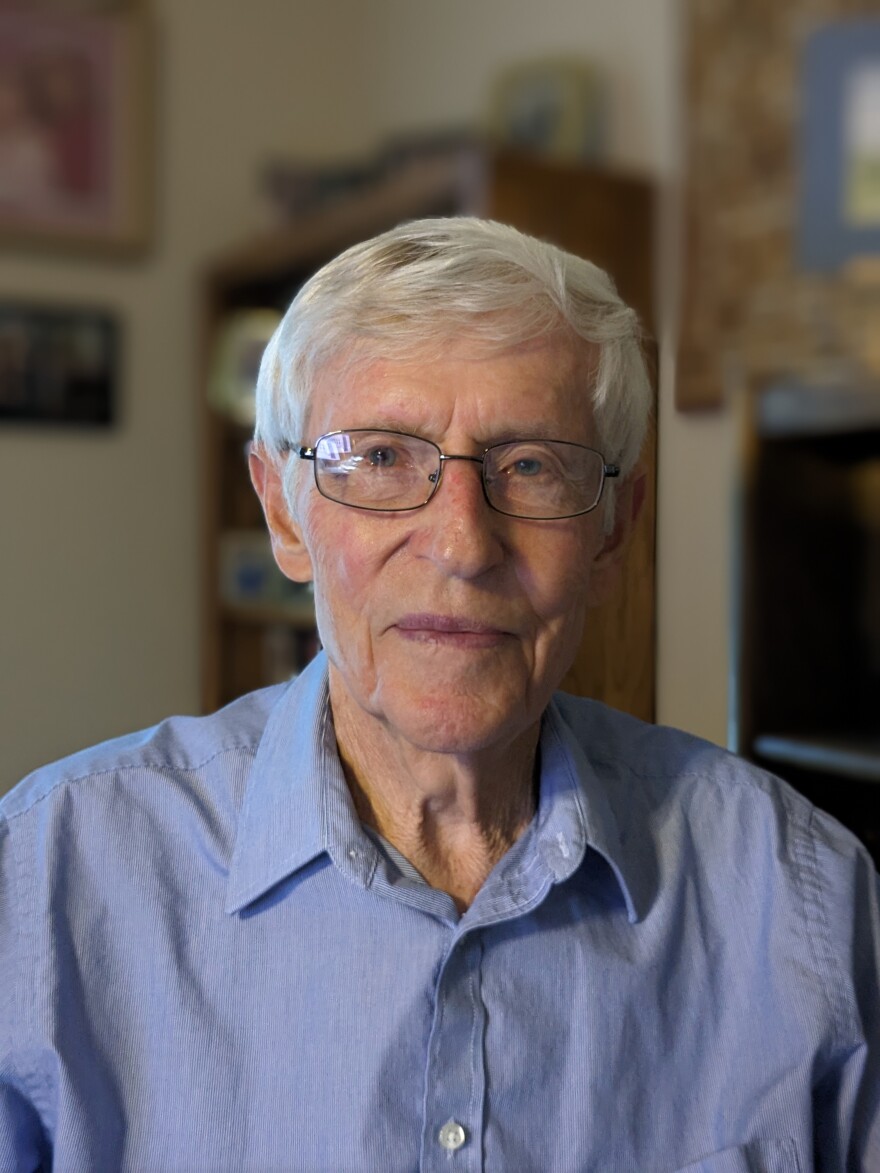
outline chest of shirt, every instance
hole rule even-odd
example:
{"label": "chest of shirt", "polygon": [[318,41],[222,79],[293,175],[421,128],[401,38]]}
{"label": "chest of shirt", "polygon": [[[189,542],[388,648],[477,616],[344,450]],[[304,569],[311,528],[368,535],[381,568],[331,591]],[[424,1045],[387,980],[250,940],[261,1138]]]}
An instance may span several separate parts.
{"label": "chest of shirt", "polygon": [[[118,917],[131,914],[131,895],[80,904],[55,924],[32,1038],[54,1055],[46,1101],[54,1103],[55,1168],[182,1170],[522,1170],[673,1171],[708,1153],[751,1143],[754,1152],[811,1151],[813,1062],[825,1044],[819,998],[803,980],[793,998],[784,934],[721,932],[706,909],[692,910],[673,891],[639,924],[630,924],[619,889],[601,858],[590,855],[576,875],[518,913],[454,923],[428,913],[410,887],[401,900],[391,886],[355,886],[323,856],[237,915],[224,914],[222,876],[203,868],[186,911],[158,874],[145,878],[137,931],[120,931]],[[742,1168],[774,1169],[763,1156]]]}

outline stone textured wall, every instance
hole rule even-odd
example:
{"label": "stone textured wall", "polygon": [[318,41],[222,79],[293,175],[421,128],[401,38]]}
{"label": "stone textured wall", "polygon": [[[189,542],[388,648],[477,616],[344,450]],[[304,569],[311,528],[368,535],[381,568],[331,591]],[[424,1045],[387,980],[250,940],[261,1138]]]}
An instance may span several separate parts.
{"label": "stone textured wall", "polygon": [[719,405],[726,385],[754,386],[785,373],[832,382],[842,378],[880,385],[880,257],[831,277],[798,270],[796,256],[801,50],[815,28],[837,19],[880,15],[879,0],[685,0],[688,36],[686,93],[688,134],[685,283],[677,403],[685,409]]}

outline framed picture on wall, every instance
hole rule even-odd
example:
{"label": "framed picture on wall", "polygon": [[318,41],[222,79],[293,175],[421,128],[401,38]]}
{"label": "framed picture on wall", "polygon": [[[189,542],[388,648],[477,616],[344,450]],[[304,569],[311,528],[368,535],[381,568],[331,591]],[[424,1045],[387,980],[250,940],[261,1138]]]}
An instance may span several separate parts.
{"label": "framed picture on wall", "polygon": [[104,310],[79,307],[48,307],[0,300],[0,425],[11,423],[92,426],[107,426],[115,421],[120,360],[120,328],[116,316]]}
{"label": "framed picture on wall", "polygon": [[490,130],[495,140],[507,146],[582,161],[596,161],[603,155],[605,144],[605,92],[600,70],[592,63],[578,59],[550,58],[511,65],[501,71],[493,83],[490,114]]}
{"label": "framed picture on wall", "polygon": [[144,16],[139,10],[69,11],[39,8],[0,8],[0,245],[9,246],[40,244],[114,249],[137,248],[146,244],[149,224],[149,38]]}
{"label": "framed picture on wall", "polygon": [[799,261],[805,269],[832,272],[868,258],[880,258],[880,18],[844,20],[821,28],[809,40],[804,57],[801,141],[801,190],[799,228]]}

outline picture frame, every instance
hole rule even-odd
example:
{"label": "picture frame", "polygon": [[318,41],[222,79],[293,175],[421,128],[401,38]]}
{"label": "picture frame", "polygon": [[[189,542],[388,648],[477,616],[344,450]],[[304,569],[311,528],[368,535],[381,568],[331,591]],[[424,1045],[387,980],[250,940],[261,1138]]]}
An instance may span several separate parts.
{"label": "picture frame", "polygon": [[253,431],[256,417],[255,389],[263,353],[282,318],[281,312],[267,307],[236,310],[228,315],[219,325],[212,349],[211,373],[208,386],[210,402],[214,408],[246,430]]}
{"label": "picture frame", "polygon": [[860,267],[866,262],[880,257],[880,19],[848,19],[819,28],[807,42],[803,60],[803,101],[801,131],[800,203],[797,246],[798,262],[803,269],[828,273]]}
{"label": "picture frame", "polygon": [[0,425],[52,425],[86,427],[107,427],[115,422],[118,406],[118,391],[121,362],[121,326],[115,313],[94,307],[40,305],[0,299]]}
{"label": "picture frame", "polygon": [[597,162],[605,154],[605,86],[599,69],[589,61],[560,57],[529,61],[511,65],[501,71],[493,84],[490,103],[489,126],[491,137],[503,145],[565,159]]}
{"label": "picture frame", "polygon": [[85,11],[0,7],[0,248],[44,246],[116,251],[141,249],[147,244],[150,226],[151,132],[149,115],[150,33],[147,17],[138,7]]}

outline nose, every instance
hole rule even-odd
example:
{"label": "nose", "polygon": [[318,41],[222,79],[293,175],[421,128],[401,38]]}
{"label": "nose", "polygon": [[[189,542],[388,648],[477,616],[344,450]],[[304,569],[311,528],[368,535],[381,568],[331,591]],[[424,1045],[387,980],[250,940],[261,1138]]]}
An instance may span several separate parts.
{"label": "nose", "polygon": [[500,532],[503,517],[489,507],[485,499],[481,478],[481,463],[477,460],[452,458],[443,461],[438,488],[426,506],[418,511],[419,530],[415,538],[420,555],[429,558],[451,577],[476,578],[499,564],[505,553]]}

